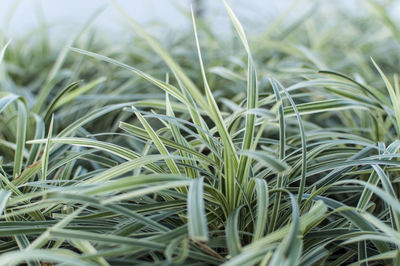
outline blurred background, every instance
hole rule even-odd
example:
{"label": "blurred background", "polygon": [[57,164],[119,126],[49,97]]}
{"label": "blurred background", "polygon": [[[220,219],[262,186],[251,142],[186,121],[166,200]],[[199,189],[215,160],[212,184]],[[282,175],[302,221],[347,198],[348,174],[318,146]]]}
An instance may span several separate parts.
{"label": "blurred background", "polygon": [[[233,78],[240,78],[245,75],[247,56],[234,31],[228,15],[221,0],[114,0],[128,16],[124,16],[109,0],[1,0],[0,17],[0,47],[12,39],[5,58],[8,64],[7,68],[16,83],[29,86],[34,95],[40,88],[42,79],[54,79],[53,75],[38,78],[36,69],[50,70],[55,61],[55,69],[61,68],[58,62],[63,62],[60,80],[67,76],[69,80],[108,76],[117,68],[111,65],[91,67],[89,60],[69,51],[66,47],[75,47],[108,56],[150,72],[159,78],[163,78],[168,69],[161,58],[155,55],[150,46],[129,23],[129,18],[139,23],[146,32],[150,32],[186,71],[193,79],[197,79],[199,69],[193,33],[190,9],[191,5],[196,13],[200,43],[205,61],[211,73],[232,78],[231,71],[242,74]],[[352,75],[355,69],[371,82],[376,82],[376,70],[371,64],[370,56],[374,58],[387,73],[396,73],[400,60],[398,53],[400,38],[400,30],[398,18],[400,0],[245,0],[226,0],[239,19],[249,39],[251,49],[261,76],[272,74],[283,82],[289,72],[295,76],[319,69],[331,69]],[[233,86],[228,86],[231,94],[237,92]],[[215,78],[216,84],[222,80]],[[359,80],[361,75],[354,75]]]}
{"label": "blurred background", "polygon": [[[46,25],[53,34],[63,36],[70,30],[83,24],[97,10],[105,8],[92,24],[104,32],[111,32],[116,35],[123,29],[122,25],[126,24],[126,20],[119,13],[107,0],[71,0],[67,1],[61,0],[2,0],[2,8],[0,8],[0,21],[1,31],[6,32],[7,36],[12,37],[18,36],[40,26]],[[222,32],[230,25],[229,20],[223,7],[222,1],[208,0],[126,0],[119,0],[118,2],[131,17],[155,31],[159,30],[167,25],[169,29],[180,29],[192,26],[189,15],[191,4],[198,15],[213,24],[214,31]],[[245,25],[252,21],[258,25],[270,22],[292,5],[297,5],[300,11],[316,1],[300,1],[288,0],[272,1],[248,0],[244,1],[236,0],[227,0]],[[346,3],[351,1],[334,1]]]}

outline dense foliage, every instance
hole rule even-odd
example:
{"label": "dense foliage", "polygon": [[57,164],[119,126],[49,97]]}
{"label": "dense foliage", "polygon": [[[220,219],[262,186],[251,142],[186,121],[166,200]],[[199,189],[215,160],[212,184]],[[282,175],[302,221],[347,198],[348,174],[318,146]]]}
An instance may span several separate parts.
{"label": "dense foliage", "polygon": [[398,76],[400,29],[388,11],[391,6],[368,1],[359,17],[329,8],[330,20],[326,22],[325,6],[311,6],[299,13],[292,7],[261,33],[252,34],[248,42],[244,29],[230,7],[224,2],[235,38],[214,33],[205,20],[193,19],[194,32],[153,37],[121,10],[137,35],[117,44],[88,29],[93,18],[63,45],[55,45],[45,32],[36,31],[26,37],[1,44],[0,59],[0,264],[123,265],[141,264],[172,265],[396,265],[400,263],[399,141],[400,129],[400,84]]}

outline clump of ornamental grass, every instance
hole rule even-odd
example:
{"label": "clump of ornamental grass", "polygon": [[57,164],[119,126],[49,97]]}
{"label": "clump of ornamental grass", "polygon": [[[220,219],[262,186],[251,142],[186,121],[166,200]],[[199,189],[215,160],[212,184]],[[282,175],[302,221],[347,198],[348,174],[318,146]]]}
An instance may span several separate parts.
{"label": "clump of ornamental grass", "polygon": [[[262,69],[263,60],[254,56],[242,26],[232,10],[224,1],[225,8],[245,54],[245,69],[239,73],[220,67],[211,69],[221,77],[229,78],[229,82],[210,82],[207,61],[203,61],[196,20],[193,16],[195,49],[199,74],[193,78],[193,67],[189,74],[161,44],[121,10],[132,26],[169,68],[164,79],[143,71],[109,55],[105,56],[86,49],[67,48],[80,56],[70,70],[78,80],[80,69],[91,69],[85,63],[88,58],[113,65],[120,79],[101,87],[106,78],[88,75],[92,81],[83,84],[77,80],[54,81],[66,57],[67,49],[61,54],[33,100],[14,91],[0,91],[0,115],[4,126],[0,131],[2,151],[0,205],[1,220],[0,237],[0,261],[3,265],[54,263],[74,265],[154,264],[181,265],[287,265],[398,264],[400,208],[396,175],[399,168],[398,155],[400,127],[400,88],[397,76],[391,82],[375,61],[371,61],[385,85],[384,89],[371,86],[364,79],[317,67],[318,72],[306,67],[302,77],[284,78],[282,83]],[[96,102],[96,94],[88,102],[75,100],[93,89],[123,98],[127,89],[144,81],[151,85],[157,96],[145,95],[140,99]],[[233,82],[240,93],[232,97],[224,89]],[[0,54],[0,67],[7,67],[7,61],[1,62],[7,51],[7,44]],[[62,117],[69,117],[69,123],[60,122]],[[301,59],[294,58],[297,67]]]}

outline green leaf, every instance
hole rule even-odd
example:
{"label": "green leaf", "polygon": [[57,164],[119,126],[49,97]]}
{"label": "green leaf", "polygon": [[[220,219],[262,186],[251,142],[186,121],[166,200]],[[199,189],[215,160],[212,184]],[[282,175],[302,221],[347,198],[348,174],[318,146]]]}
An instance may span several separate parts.
{"label": "green leaf", "polygon": [[226,234],[226,244],[228,248],[229,252],[229,256],[233,257],[237,255],[241,252],[242,245],[240,239],[241,239],[239,229],[239,218],[240,212],[243,206],[243,205],[237,208],[232,212],[230,214],[228,218],[227,223],[225,230]]}
{"label": "green leaf", "polygon": [[7,48],[11,42],[11,38],[3,47],[0,51],[0,64],[2,63],[5,53],[7,49]]}
{"label": "green leaf", "polygon": [[189,191],[187,199],[188,219],[188,227],[189,237],[194,241],[205,242],[209,240],[208,232],[208,228],[203,196],[203,183],[204,177],[192,180],[189,187]]}
{"label": "green leaf", "polygon": [[49,157],[51,146],[51,142],[53,127],[54,120],[54,116],[52,116],[49,127],[47,139],[44,150],[42,160],[42,175],[41,180],[44,181],[47,179],[47,171],[48,167]]}
{"label": "green leaf", "polygon": [[3,215],[3,212],[6,206],[7,201],[8,199],[11,195],[11,191],[1,190],[0,191],[0,215]]}
{"label": "green leaf", "polygon": [[263,164],[263,166],[269,167],[271,170],[277,173],[283,173],[288,172],[290,168],[285,162],[278,159],[273,156],[272,156],[265,151],[257,151],[245,150],[240,153],[245,154],[250,157],[257,160],[258,161]]}
{"label": "green leaf", "polygon": [[298,261],[300,257],[302,249],[302,244],[300,228],[300,212],[296,200],[293,195],[289,194],[291,202],[292,211],[292,215],[291,224],[289,232],[283,240],[275,252],[273,256],[271,261],[271,265],[295,265]]}
{"label": "green leaf", "polygon": [[57,96],[53,99],[44,113],[45,113],[44,118],[43,120],[46,121],[49,119],[52,114],[52,113],[56,106],[64,96],[66,94],[77,86],[81,81],[77,81],[70,84],[60,91]]}
{"label": "green leaf", "polygon": [[[149,136],[154,143],[160,153],[161,154],[166,156],[170,156],[170,155],[167,149],[162,141],[157,135],[150,125],[143,117],[140,113],[135,111],[135,113],[144,128]],[[180,174],[180,171],[174,160],[170,159],[166,159],[166,162],[172,174]]]}
{"label": "green leaf", "polygon": [[254,231],[253,242],[263,237],[267,226],[267,222],[269,211],[268,213],[269,202],[269,198],[268,185],[266,181],[262,179],[254,178],[256,179],[252,179],[255,181],[255,186],[257,194],[257,205],[256,218],[256,222],[254,226]]}
{"label": "green leaf", "polygon": [[16,135],[16,147],[14,159],[14,168],[13,173],[14,179],[18,176],[19,176],[22,170],[23,158],[23,152],[25,148],[25,142],[27,131],[27,112],[25,104],[20,101],[17,102],[18,108],[17,124]]}

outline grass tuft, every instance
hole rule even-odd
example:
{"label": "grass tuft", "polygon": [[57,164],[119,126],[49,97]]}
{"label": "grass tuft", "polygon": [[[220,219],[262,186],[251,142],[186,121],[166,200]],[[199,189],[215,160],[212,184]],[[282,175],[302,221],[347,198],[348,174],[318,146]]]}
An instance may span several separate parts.
{"label": "grass tuft", "polygon": [[[251,33],[250,23],[242,24],[227,1],[222,1],[232,25],[232,37],[218,35],[205,18],[196,18],[193,11],[187,14],[193,25],[193,31],[152,36],[114,1],[109,0],[128,22],[135,35],[126,42],[116,43],[88,29],[93,20],[103,9],[97,10],[84,26],[61,46],[56,46],[42,30],[0,45],[0,265],[42,265],[46,264],[97,265],[398,265],[400,241],[399,162],[400,104],[398,28],[386,4],[369,1],[365,14],[355,16],[338,6],[315,5],[301,11],[297,0],[263,32]],[[332,19],[326,20],[326,6]]]}

